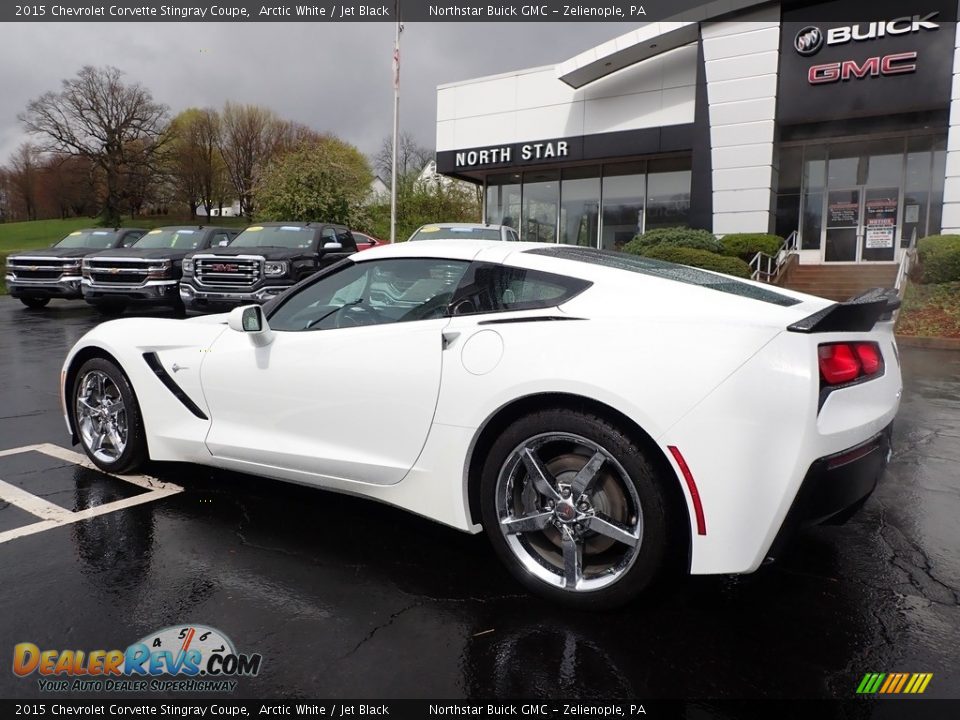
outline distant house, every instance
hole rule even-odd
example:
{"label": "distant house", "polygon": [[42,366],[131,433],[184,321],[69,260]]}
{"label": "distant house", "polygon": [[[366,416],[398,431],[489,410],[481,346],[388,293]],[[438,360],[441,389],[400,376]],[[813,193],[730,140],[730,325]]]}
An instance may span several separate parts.
{"label": "distant house", "polygon": [[390,191],[389,184],[376,175],[370,184],[368,196],[368,202],[376,202],[377,200],[388,196]]}
{"label": "distant house", "polygon": [[[240,203],[239,200],[233,200],[230,205],[225,205],[222,209],[222,215],[220,208],[215,206],[211,210],[211,217],[239,217],[241,213]],[[201,204],[197,209],[197,216],[206,216],[206,208]]]}

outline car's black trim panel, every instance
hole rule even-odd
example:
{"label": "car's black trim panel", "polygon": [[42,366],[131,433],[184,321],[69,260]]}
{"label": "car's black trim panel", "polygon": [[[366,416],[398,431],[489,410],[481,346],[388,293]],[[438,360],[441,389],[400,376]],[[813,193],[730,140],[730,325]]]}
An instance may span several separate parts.
{"label": "car's black trim panel", "polygon": [[495,319],[480,321],[477,325],[487,325],[517,323],[537,322],[552,321],[560,321],[583,320],[582,318],[567,316],[542,315],[540,316],[516,317]]}
{"label": "car's black trim panel", "polygon": [[805,526],[820,524],[839,524],[845,522],[863,505],[874,490],[886,467],[891,445],[892,423],[881,432],[864,442],[842,451],[818,459],[811,464],[767,556],[777,558],[798,530]]}
{"label": "car's black trim panel", "polygon": [[192,414],[201,419],[206,420],[210,419],[205,414],[164,369],[157,356],[154,352],[143,353],[144,360],[158,378],[171,392]]}

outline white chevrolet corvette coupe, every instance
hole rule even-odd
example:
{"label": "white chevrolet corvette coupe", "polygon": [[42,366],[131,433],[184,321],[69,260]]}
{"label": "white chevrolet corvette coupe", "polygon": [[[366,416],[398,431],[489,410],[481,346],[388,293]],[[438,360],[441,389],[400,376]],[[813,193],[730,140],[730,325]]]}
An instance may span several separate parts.
{"label": "white chevrolet corvette coupe", "polygon": [[902,394],[899,361],[889,318],[898,300],[881,289],[841,304],[715,273],[622,254],[570,246],[461,240],[379,246],[346,259],[295,286],[268,304],[190,320],[126,318],[98,325],[78,342],[64,361],[61,383],[67,429],[96,465],[111,473],[130,473],[147,460],[193,462],[375,498],[467,532],[485,531],[499,556],[526,588],[572,606],[599,608],[626,603],[670,567],[696,574],[752,573],[801,524],[843,521],[869,497],[888,461],[891,426]]}

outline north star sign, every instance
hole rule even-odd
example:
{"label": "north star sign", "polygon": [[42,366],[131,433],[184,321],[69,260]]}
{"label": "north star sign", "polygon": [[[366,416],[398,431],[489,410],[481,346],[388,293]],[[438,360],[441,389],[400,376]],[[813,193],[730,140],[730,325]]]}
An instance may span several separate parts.
{"label": "north star sign", "polygon": [[570,150],[568,141],[562,140],[554,140],[511,145],[497,146],[475,150],[457,151],[455,155],[455,168],[460,169],[471,168],[489,164],[508,163],[519,161],[530,161],[565,158],[569,155]]}

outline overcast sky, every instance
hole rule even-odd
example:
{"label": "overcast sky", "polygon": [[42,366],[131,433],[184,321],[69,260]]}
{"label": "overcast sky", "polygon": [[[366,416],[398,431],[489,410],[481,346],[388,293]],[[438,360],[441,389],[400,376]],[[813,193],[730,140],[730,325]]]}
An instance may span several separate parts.
{"label": "overcast sky", "polygon": [[[28,137],[16,117],[30,100],[49,90],[58,90],[62,79],[73,76],[84,65],[114,65],[125,72],[128,80],[140,82],[175,113],[190,106],[220,108],[226,100],[269,106],[283,118],[301,122],[319,131],[331,131],[371,155],[392,128],[392,85],[391,62],[394,25],[375,22],[331,25],[318,23],[73,23],[7,24],[0,29],[0,64],[3,80],[0,107],[0,164],[6,164],[11,152]],[[634,28],[636,23],[407,23],[402,36],[402,77],[401,126],[429,148],[434,148],[436,85],[527,67],[557,63]]]}

